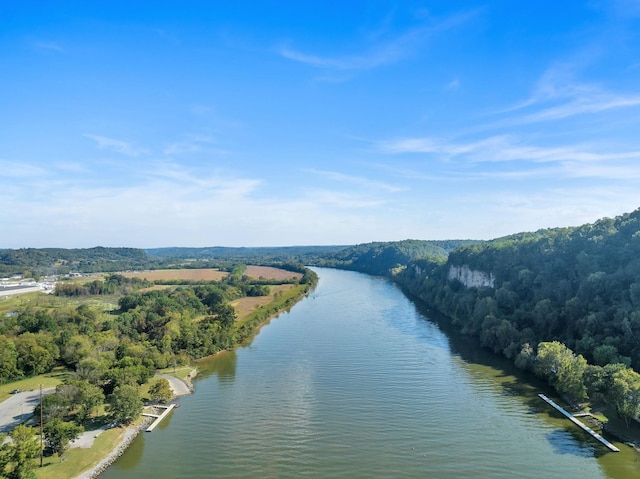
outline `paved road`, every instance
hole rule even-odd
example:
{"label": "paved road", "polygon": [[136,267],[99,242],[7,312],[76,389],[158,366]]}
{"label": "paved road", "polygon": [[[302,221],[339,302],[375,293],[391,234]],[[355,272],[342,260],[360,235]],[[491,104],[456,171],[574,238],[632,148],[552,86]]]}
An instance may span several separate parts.
{"label": "paved road", "polygon": [[[28,419],[32,415],[35,408],[39,403],[39,390],[34,390],[30,391],[26,391],[12,395],[11,397],[0,404],[0,432],[5,433],[10,431],[15,427]],[[44,388],[42,394],[48,394],[56,390],[54,388]]]}
{"label": "paved road", "polygon": [[185,382],[173,376],[168,375],[164,374],[159,374],[157,375],[168,380],[173,391],[175,396],[180,396],[184,395],[191,394],[191,391]]}

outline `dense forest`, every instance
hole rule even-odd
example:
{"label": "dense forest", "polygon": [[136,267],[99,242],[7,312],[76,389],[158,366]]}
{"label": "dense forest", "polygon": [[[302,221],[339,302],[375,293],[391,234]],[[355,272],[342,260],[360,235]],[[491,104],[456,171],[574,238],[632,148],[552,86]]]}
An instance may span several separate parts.
{"label": "dense forest", "polygon": [[165,259],[177,259],[175,258],[202,260],[212,260],[218,262],[227,262],[253,264],[276,264],[294,262],[305,264],[309,264],[318,258],[338,252],[346,248],[346,246],[299,246],[277,247],[226,247],[216,246],[198,248],[176,247],[154,248],[144,250],[148,255],[154,258]]}
{"label": "dense forest", "polygon": [[465,333],[476,336],[483,346],[514,360],[519,367],[530,370],[547,379],[561,393],[572,399],[581,400],[587,397],[606,400],[622,417],[636,417],[640,412],[640,376],[633,371],[640,369],[640,209],[612,219],[606,218],[580,227],[551,229],[519,234],[471,245],[464,245],[450,252],[445,262],[440,258],[420,258],[412,260],[394,279],[411,295],[417,297],[445,315]]}
{"label": "dense forest", "polygon": [[95,248],[77,249],[47,248],[42,249],[28,248],[14,250],[10,249],[0,250],[0,275],[22,274],[25,270],[35,275],[44,275],[67,274],[71,272],[111,272],[138,269],[148,269],[162,266],[160,261],[147,255],[144,250],[132,248],[116,248],[94,247]]}
{"label": "dense forest", "polygon": [[413,260],[421,258],[430,258],[433,262],[444,261],[448,256],[449,252],[463,245],[480,243],[479,241],[465,240],[430,241],[416,240],[404,240],[393,242],[376,242],[357,245],[344,248],[336,252],[316,259],[312,264],[320,266],[352,270],[379,276],[389,276],[403,268]]}

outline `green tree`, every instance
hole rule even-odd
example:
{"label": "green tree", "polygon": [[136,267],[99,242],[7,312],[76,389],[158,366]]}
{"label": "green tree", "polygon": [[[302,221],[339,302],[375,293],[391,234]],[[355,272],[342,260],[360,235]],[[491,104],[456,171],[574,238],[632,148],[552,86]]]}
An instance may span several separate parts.
{"label": "green tree", "polygon": [[607,395],[610,402],[615,408],[618,415],[625,420],[627,427],[629,426],[629,420],[640,415],[640,374],[630,369],[626,368],[618,371],[613,374],[613,384]]}
{"label": "green tree", "polygon": [[35,466],[34,459],[39,456],[41,451],[39,442],[34,428],[28,427],[23,425],[19,425],[11,431],[10,435],[11,441],[2,445],[2,456],[5,467],[4,473],[6,478],[11,479],[25,479],[34,477],[33,470]]}
{"label": "green tree", "polygon": [[77,391],[76,402],[78,406],[78,410],[76,414],[76,420],[79,422],[84,421],[94,410],[96,408],[104,403],[104,395],[102,389],[90,383],[82,381],[75,382],[78,389]]}
{"label": "green tree", "polygon": [[72,422],[65,422],[58,418],[56,418],[46,424],[43,428],[47,444],[60,458],[69,446],[69,442],[79,437],[80,433],[84,431],[83,427]]}
{"label": "green tree", "polygon": [[108,400],[108,410],[114,420],[125,425],[129,424],[139,416],[142,411],[142,403],[138,388],[132,385],[125,384],[115,388]]}
{"label": "green tree", "polygon": [[18,375],[17,366],[17,362],[18,354],[14,342],[4,335],[0,335],[0,383],[3,383],[14,378]]}
{"label": "green tree", "polygon": [[168,380],[164,378],[160,378],[154,382],[149,391],[152,401],[160,403],[165,403],[169,401],[173,398],[173,392],[171,388],[170,384]]}
{"label": "green tree", "polygon": [[558,341],[551,342],[541,342],[538,346],[538,352],[535,363],[534,370],[537,374],[546,379],[553,385],[560,394],[565,394],[575,400],[582,400],[586,398],[586,388],[584,382],[584,376],[587,366],[585,358],[580,355],[576,356],[571,350]]}

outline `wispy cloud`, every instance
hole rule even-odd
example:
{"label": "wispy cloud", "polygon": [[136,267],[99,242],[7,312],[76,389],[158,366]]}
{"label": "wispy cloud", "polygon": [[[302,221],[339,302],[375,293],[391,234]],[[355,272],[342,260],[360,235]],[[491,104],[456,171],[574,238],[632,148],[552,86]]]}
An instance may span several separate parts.
{"label": "wispy cloud", "polygon": [[[607,179],[625,179],[637,178],[640,174],[640,150],[617,151],[613,148],[601,146],[600,148],[585,144],[554,146],[544,146],[528,144],[512,136],[493,136],[474,142],[463,143],[449,142],[432,138],[409,138],[380,142],[375,146],[379,152],[387,154],[421,154],[450,165],[460,164],[469,166],[501,162],[512,162],[518,166],[513,170],[485,170],[479,173],[473,169],[464,171],[466,176],[502,178],[527,178],[559,175],[563,177],[589,177]],[[542,167],[536,166],[541,164],[554,165]]]}
{"label": "wispy cloud", "polygon": [[40,167],[20,162],[4,160],[0,159],[0,171],[2,171],[2,176],[10,178],[29,178],[42,176],[46,174],[46,170]]}
{"label": "wispy cloud", "polygon": [[97,143],[98,148],[103,149],[110,150],[127,156],[136,157],[150,153],[148,149],[138,147],[129,142],[117,139],[115,139],[99,135],[90,134],[86,134],[83,136]]}
{"label": "wispy cloud", "polygon": [[401,187],[370,179],[360,176],[355,176],[333,171],[328,171],[312,169],[307,169],[306,171],[329,179],[333,181],[344,182],[361,186],[375,190],[381,190],[389,192],[395,192],[406,191],[407,187]]}
{"label": "wispy cloud", "polygon": [[[194,153],[201,152],[204,150],[211,151],[210,145],[215,144],[215,139],[209,135],[190,135],[187,139],[169,144],[164,148],[163,153],[168,156]],[[217,153],[221,153],[221,150],[217,150]]]}
{"label": "wispy cloud", "polygon": [[583,114],[593,114],[618,109],[640,106],[640,94],[634,93],[619,94],[607,91],[598,85],[584,83],[575,80],[577,66],[569,63],[558,63],[549,68],[538,81],[531,96],[520,102],[496,112],[500,114],[510,114],[511,116],[491,126],[496,127],[517,125],[559,120]]}
{"label": "wispy cloud", "polygon": [[286,46],[279,49],[279,53],[282,57],[318,68],[345,71],[370,69],[395,63],[415,53],[429,38],[438,33],[457,26],[477,14],[476,10],[451,16],[436,23],[417,27],[409,29],[393,38],[381,41],[376,34],[373,38],[376,43],[372,45],[364,51],[357,54],[330,56],[308,53]]}
{"label": "wispy cloud", "polygon": [[457,78],[455,78],[445,85],[445,90],[448,91],[455,91],[459,89],[461,84],[460,80]]}
{"label": "wispy cloud", "polygon": [[33,44],[37,49],[47,51],[51,51],[60,53],[64,53],[65,50],[59,43],[51,41],[35,41]]}

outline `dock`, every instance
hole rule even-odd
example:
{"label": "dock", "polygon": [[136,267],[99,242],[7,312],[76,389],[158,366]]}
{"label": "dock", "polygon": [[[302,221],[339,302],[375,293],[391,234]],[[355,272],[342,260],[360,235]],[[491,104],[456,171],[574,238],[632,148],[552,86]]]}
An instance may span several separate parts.
{"label": "dock", "polygon": [[146,429],[146,432],[150,432],[154,430],[157,425],[169,414],[172,409],[176,407],[175,403],[165,406],[153,406],[156,408],[163,408],[165,409],[161,414],[143,413],[143,416],[151,417],[155,418],[154,422]]}
{"label": "dock", "polygon": [[575,416],[568,412],[560,406],[550,399],[543,394],[539,393],[538,396],[561,413],[568,418],[575,424],[595,438],[607,447],[614,452],[619,452],[620,450],[610,442],[597,433],[577,419]]}

